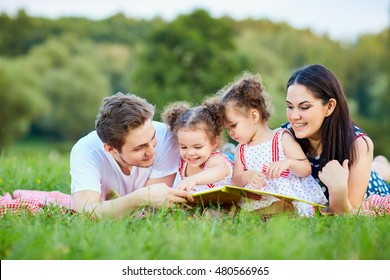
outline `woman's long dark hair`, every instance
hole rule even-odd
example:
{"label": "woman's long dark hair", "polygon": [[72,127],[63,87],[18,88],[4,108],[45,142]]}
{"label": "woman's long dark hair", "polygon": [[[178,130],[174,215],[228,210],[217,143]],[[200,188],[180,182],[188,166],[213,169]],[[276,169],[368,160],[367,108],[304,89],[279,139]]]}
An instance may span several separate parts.
{"label": "woman's long dark hair", "polygon": [[[337,159],[341,164],[345,159],[349,159],[349,164],[352,165],[356,159],[356,148],[354,144],[354,124],[350,116],[346,98],[342,88],[338,80],[332,72],[322,65],[312,64],[301,68],[294,72],[288,81],[287,88],[292,85],[297,84],[303,85],[311,91],[315,97],[322,100],[323,105],[327,104],[331,98],[335,99],[337,103],[335,108],[332,114],[325,118],[321,128],[322,132],[321,137],[322,150],[321,155],[320,169],[331,160]],[[308,151],[309,143],[308,139],[296,139],[306,153]]]}

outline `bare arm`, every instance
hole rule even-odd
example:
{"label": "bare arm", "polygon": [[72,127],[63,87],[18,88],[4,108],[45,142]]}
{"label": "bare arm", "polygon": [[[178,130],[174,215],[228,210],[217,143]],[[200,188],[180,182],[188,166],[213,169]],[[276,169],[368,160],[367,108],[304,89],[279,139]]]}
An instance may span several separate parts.
{"label": "bare arm", "polygon": [[363,199],[366,192],[372,168],[373,156],[374,145],[372,141],[369,137],[365,137],[366,142],[363,137],[359,137],[359,138],[355,140],[357,147],[357,160],[355,164],[349,168],[348,189],[348,198],[353,208],[356,209],[361,205]]}
{"label": "bare arm", "polygon": [[370,138],[365,137],[365,141],[362,137],[360,137],[354,141],[357,146],[357,161],[348,169],[348,161],[344,161],[342,166],[335,160],[331,161],[327,164],[325,166],[319,174],[319,178],[329,188],[329,212],[336,213],[348,213],[352,210],[358,208],[361,204],[368,185],[372,165],[373,155],[373,144]]}
{"label": "bare arm", "polygon": [[243,174],[245,171],[245,169],[242,163],[240,158],[240,154],[239,149],[240,145],[238,145],[235,152],[234,164],[233,175],[233,180],[234,184],[241,187],[245,186],[248,182],[249,181],[244,178]]}
{"label": "bare arm", "polygon": [[284,132],[282,136],[282,145],[287,159],[271,164],[266,173],[272,178],[278,177],[282,171],[289,169],[290,170],[299,177],[308,177],[311,173],[311,165],[299,144],[290,133]]}
{"label": "bare arm", "polygon": [[152,185],[153,184],[164,183],[169,186],[172,187],[174,181],[176,176],[176,173],[172,174],[171,174],[164,177],[158,178],[149,178],[147,182],[146,181],[146,186]]}
{"label": "bare arm", "polygon": [[199,173],[189,176],[182,180],[178,185],[178,189],[190,191],[194,187],[197,185],[202,185],[214,183],[218,182],[222,180],[229,175],[230,171],[230,167],[226,161],[220,157],[216,156],[210,159],[207,163],[207,168]]}
{"label": "bare arm", "polygon": [[249,184],[254,187],[262,187],[267,185],[266,181],[263,179],[263,175],[261,171],[253,170],[245,170],[245,168],[241,161],[240,157],[240,153],[239,149],[240,145],[239,144],[236,150],[235,155],[233,174],[233,181],[236,186],[244,187],[245,185]]}
{"label": "bare arm", "polygon": [[189,200],[193,199],[191,195],[187,192],[170,188],[165,183],[160,183],[141,188],[131,193],[116,199],[105,201],[101,201],[99,193],[94,191],[81,191],[73,193],[72,197],[74,209],[79,212],[85,211],[90,213],[96,217],[106,217],[119,218],[125,216],[132,210],[145,206],[150,206],[158,208],[165,207],[171,207],[176,203],[185,203]]}

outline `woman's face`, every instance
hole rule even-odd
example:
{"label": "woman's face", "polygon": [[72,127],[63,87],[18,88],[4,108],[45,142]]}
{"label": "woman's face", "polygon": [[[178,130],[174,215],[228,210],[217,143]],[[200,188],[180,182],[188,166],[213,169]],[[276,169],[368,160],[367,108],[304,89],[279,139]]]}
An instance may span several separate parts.
{"label": "woman's face", "polygon": [[287,105],[286,112],[287,117],[295,133],[296,137],[300,139],[307,138],[314,141],[317,141],[321,139],[321,129],[324,119],[333,112],[328,103],[323,106],[322,100],[315,97],[315,95],[305,86],[299,84],[295,84],[288,87],[287,91],[286,104]]}

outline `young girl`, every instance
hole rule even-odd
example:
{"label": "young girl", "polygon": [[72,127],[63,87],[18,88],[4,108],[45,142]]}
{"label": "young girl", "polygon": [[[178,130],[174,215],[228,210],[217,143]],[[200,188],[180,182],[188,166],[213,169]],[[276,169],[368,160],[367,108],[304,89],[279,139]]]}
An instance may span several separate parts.
{"label": "young girl", "polygon": [[[311,168],[310,164],[302,150],[289,131],[284,129],[271,130],[266,123],[270,119],[269,99],[260,80],[260,76],[245,72],[239,79],[226,89],[222,90],[221,103],[224,108],[227,128],[231,137],[239,143],[235,153],[233,181],[236,185],[254,189],[259,188],[265,191],[295,197],[320,204],[325,204],[327,201],[318,183],[310,176]],[[241,208],[251,211],[262,209],[261,213],[267,213],[266,208],[281,202],[276,198],[271,196],[263,196],[260,200],[248,199],[242,200],[239,205]],[[306,203],[293,201],[293,205],[298,214],[304,216],[311,216],[313,211],[312,205]]]}
{"label": "young girl", "polygon": [[162,116],[164,122],[169,126],[171,131],[177,134],[181,155],[179,170],[180,180],[177,186],[178,189],[189,191],[192,193],[207,189],[231,185],[231,181],[233,172],[233,164],[231,160],[217,149],[219,147],[224,120],[219,103],[211,100],[205,102],[202,106],[194,107],[190,107],[186,102],[177,102],[172,104],[165,109]]}

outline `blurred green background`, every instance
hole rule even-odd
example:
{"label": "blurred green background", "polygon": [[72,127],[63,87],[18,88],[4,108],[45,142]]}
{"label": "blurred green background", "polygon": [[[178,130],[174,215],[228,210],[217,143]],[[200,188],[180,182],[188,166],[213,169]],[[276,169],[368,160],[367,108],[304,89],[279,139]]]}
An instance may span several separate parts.
{"label": "blurred green background", "polygon": [[65,17],[54,19],[29,16],[23,9],[11,17],[5,13],[0,14],[0,149],[4,150],[12,143],[29,140],[73,142],[94,128],[94,123],[102,98],[117,92],[130,92],[145,98],[157,107],[156,119],[160,119],[160,114],[166,104],[178,100],[186,100],[195,104],[214,93],[232,80],[244,70],[260,73],[267,91],[271,94],[275,111],[269,124],[274,128],[285,122],[285,101],[286,83],[293,70],[305,64],[320,63],[331,69],[339,78],[347,95],[353,118],[373,139],[375,146],[375,154],[383,154],[390,158],[390,90],[389,27],[378,33],[364,34],[352,42],[338,41],[326,35],[315,34],[309,29],[296,29],[286,23],[278,23],[267,20],[238,20],[227,16],[218,18],[211,16],[207,10],[198,9],[186,14],[182,14],[169,21],[158,17],[151,19],[135,19],[119,13],[105,19],[95,20],[79,17]]}

